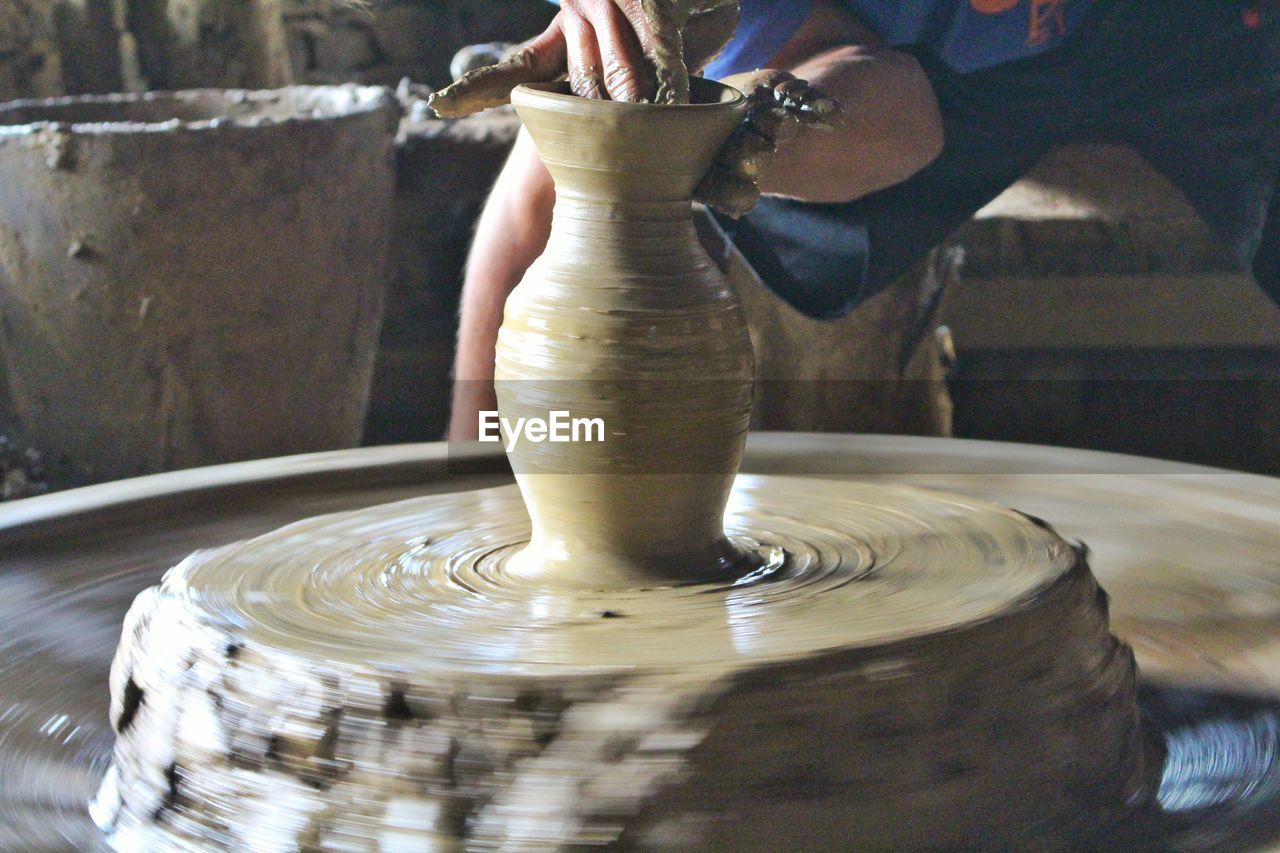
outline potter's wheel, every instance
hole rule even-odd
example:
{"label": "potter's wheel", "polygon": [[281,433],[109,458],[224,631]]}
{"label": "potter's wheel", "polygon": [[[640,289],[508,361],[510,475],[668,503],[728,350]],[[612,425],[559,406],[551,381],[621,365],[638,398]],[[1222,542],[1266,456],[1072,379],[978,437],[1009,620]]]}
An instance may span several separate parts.
{"label": "potter's wheel", "polygon": [[[1167,732],[1171,752],[1160,797],[1175,819],[1174,836],[1187,847],[1259,844],[1280,821],[1273,800],[1280,775],[1274,764],[1280,721],[1268,700],[1280,697],[1280,672],[1271,649],[1280,635],[1280,483],[1264,478],[1085,452],[929,439],[763,436],[754,439],[743,470],[903,482],[994,500],[1053,520],[1060,533],[1090,542],[1096,574],[1112,595],[1113,629],[1134,646],[1152,689],[1146,705]],[[83,809],[106,765],[112,737],[105,715],[105,676],[124,610],[133,596],[191,550],[257,534],[298,518],[436,492],[462,491],[503,482],[504,459],[495,455],[446,465],[442,446],[355,451],[168,475],[32,500],[0,510],[0,605],[5,626],[0,671],[0,847],[84,847],[97,837]]]}

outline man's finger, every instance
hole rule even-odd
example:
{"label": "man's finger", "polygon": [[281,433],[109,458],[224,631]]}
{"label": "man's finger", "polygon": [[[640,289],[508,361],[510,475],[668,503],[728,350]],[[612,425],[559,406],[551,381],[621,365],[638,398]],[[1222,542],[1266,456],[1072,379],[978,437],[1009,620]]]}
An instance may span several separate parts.
{"label": "man's finger", "polygon": [[793,112],[774,102],[750,111],[747,123],[755,132],[777,144],[788,140],[795,136],[799,128],[800,118]]}
{"label": "man's finger", "polygon": [[511,89],[523,83],[551,81],[565,73],[567,58],[566,45],[560,15],[542,35],[518,49],[500,63],[471,71],[444,89],[431,95],[427,103],[435,113],[442,117],[460,117],[509,102]]}
{"label": "man's finger", "polygon": [[801,122],[822,124],[840,111],[840,104],[836,99],[824,94],[804,80],[793,78],[781,82],[773,88],[775,98],[780,105],[795,115]]}
{"label": "man's finger", "polygon": [[581,97],[596,99],[607,99],[600,53],[595,32],[591,24],[581,16],[571,15],[566,17],[564,27],[567,55],[568,79],[572,93]]}
{"label": "man's finger", "polygon": [[774,69],[760,69],[750,72],[744,72],[728,76],[720,82],[738,89],[753,103],[762,100],[774,100],[772,89],[783,81],[794,79],[794,75],[786,71]]}
{"label": "man's finger", "polygon": [[651,69],[645,61],[639,38],[626,16],[611,2],[593,4],[586,10],[598,41],[599,52],[603,63],[605,88],[612,99],[619,101],[637,102],[652,100],[656,93],[656,83]]}
{"label": "man's finger", "polygon": [[696,199],[720,212],[735,218],[743,216],[754,206],[760,195],[756,182],[737,173],[713,168],[701,181],[695,191]]}
{"label": "man's finger", "polygon": [[812,93],[807,100],[807,115],[814,120],[824,123],[828,123],[834,118],[842,113],[842,107],[839,100],[812,89]]}
{"label": "man's finger", "polygon": [[756,179],[767,163],[776,155],[777,149],[773,139],[763,136],[744,123],[737,128],[717,154],[717,168],[726,171],[734,171],[747,178]]}
{"label": "man's finger", "polygon": [[806,93],[812,91],[807,80],[793,78],[782,82],[774,87],[775,97],[785,106],[789,108],[799,108]]}
{"label": "man's finger", "polygon": [[689,73],[684,61],[682,30],[688,16],[690,0],[616,0],[618,7],[634,29],[646,58],[653,70],[656,81],[655,103],[687,103],[689,99]]}

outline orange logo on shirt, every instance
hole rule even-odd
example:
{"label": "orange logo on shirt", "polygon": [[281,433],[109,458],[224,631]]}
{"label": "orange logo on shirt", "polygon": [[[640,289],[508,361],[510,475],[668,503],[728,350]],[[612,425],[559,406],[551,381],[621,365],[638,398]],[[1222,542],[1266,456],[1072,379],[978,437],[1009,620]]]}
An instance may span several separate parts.
{"label": "orange logo on shirt", "polygon": [[[1055,36],[1064,36],[1067,30],[1065,10],[1069,0],[1031,0],[1027,44],[1031,46],[1039,46],[1047,43]],[[1022,0],[970,0],[971,7],[980,14],[993,15],[1000,14],[1010,11],[1019,5]]]}

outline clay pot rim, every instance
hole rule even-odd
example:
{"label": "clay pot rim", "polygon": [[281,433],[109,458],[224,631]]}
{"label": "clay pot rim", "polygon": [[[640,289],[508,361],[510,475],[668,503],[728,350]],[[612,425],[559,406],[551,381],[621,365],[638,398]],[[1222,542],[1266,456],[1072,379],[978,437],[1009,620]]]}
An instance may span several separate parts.
{"label": "clay pot rim", "polygon": [[[326,122],[358,117],[394,107],[393,129],[399,119],[400,105],[385,86],[335,85],[295,86],[261,90],[206,88],[66,96],[41,99],[21,99],[0,104],[0,138],[29,136],[44,131],[53,131],[91,136],[118,134],[159,133],[177,131],[251,130],[305,122]],[[160,121],[135,120],[69,121],[52,118],[8,124],[6,118],[26,110],[44,110],[85,105],[119,106],[171,102],[178,106],[198,104],[201,98],[223,103],[228,114],[186,119],[175,117]],[[242,105],[252,108],[261,105],[286,105],[283,116],[260,111],[234,115],[231,109]],[[287,106],[290,96],[316,98],[316,106],[309,110],[299,106]],[[343,99],[332,99],[325,109],[320,103],[323,94],[344,95]]]}
{"label": "clay pot rim", "polygon": [[574,112],[587,115],[599,115],[625,113],[660,112],[681,113],[706,112],[739,108],[746,102],[746,96],[734,87],[706,78],[694,77],[690,80],[691,88],[707,87],[722,94],[731,92],[735,96],[725,100],[707,101],[685,104],[660,104],[629,102],[584,98],[562,90],[567,88],[568,83],[563,81],[544,83],[521,84],[512,91],[511,98],[514,105],[518,100],[532,106]]}

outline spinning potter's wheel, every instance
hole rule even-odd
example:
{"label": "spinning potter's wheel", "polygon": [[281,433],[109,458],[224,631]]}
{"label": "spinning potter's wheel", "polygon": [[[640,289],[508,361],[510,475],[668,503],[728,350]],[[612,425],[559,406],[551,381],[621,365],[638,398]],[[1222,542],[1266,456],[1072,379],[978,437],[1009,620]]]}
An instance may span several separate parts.
{"label": "spinning potter's wheel", "polygon": [[555,849],[610,843],[687,850],[841,847],[853,838],[873,848],[958,847],[975,837],[1003,846],[1034,833],[1074,839],[1081,823],[1108,826],[1149,792],[1131,652],[1108,634],[1102,597],[1080,555],[1051,531],[1012,511],[964,498],[904,487],[745,475],[738,478],[724,522],[730,541],[748,558],[733,574],[706,580],[645,579],[585,585],[583,576],[523,575],[518,558],[533,540],[519,491],[509,487],[427,497],[311,519],[185,560],[131,607],[112,671],[112,719],[118,734],[114,760],[92,814],[119,850],[186,844],[262,849],[438,845],[446,848]]}
{"label": "spinning potter's wheel", "polygon": [[[388,503],[408,454],[366,465],[364,453],[303,460],[311,476],[270,476],[271,463],[228,470],[246,480],[226,490],[199,488],[203,472],[150,481],[180,487],[67,518],[71,505],[140,488],[136,483],[30,503],[15,511],[62,516],[16,527],[4,555],[32,549],[5,578],[22,632],[1,672],[15,746],[11,813],[21,834],[79,831],[84,788],[103,778],[91,814],[116,849],[550,849],[595,845],[672,849],[1072,848],[1214,842],[1212,816],[1236,817],[1269,788],[1275,725],[1265,706],[1234,699],[1231,719],[1190,716],[1203,694],[1158,693],[1141,728],[1133,652],[1109,632],[1108,603],[1078,548],[1036,518],[977,498],[884,482],[841,482],[833,470],[876,471],[857,447],[801,438],[759,462],[821,477],[738,475],[749,417],[753,368],[745,319],[728,285],[701,249],[691,218],[690,195],[747,107],[742,95],[719,84],[696,80],[689,105],[623,104],[574,98],[558,85],[519,87],[512,99],[558,186],[548,248],[508,300],[496,351],[496,393],[505,421],[529,424],[562,412],[601,426],[601,439],[511,445],[517,485],[484,486],[485,457],[418,467],[409,499]],[[101,692],[47,714],[49,674],[93,663],[79,632],[94,628],[108,646],[121,613],[100,608],[137,591],[136,574],[90,580],[76,569],[174,559],[199,546],[130,606],[110,673],[112,762],[57,765],[49,743],[92,757],[102,737],[87,709],[101,706]],[[203,529],[180,515],[204,494],[227,521],[267,522],[236,498],[304,518],[271,532]],[[1165,642],[1156,665],[1178,673],[1176,594],[1153,595]],[[1272,610],[1258,583],[1232,592],[1264,621]],[[160,517],[182,538],[151,551],[144,528]],[[36,806],[57,795],[66,820],[53,820]],[[1154,575],[1190,580],[1162,565]],[[1022,470],[997,456],[997,471]]]}
{"label": "spinning potter's wheel", "polygon": [[[1112,595],[1112,627],[1135,648],[1147,681],[1145,708],[1169,745],[1158,792],[1166,812],[1154,826],[1162,841],[1193,849],[1263,844],[1276,823],[1275,714],[1269,702],[1280,693],[1273,649],[1280,634],[1276,530],[1280,530],[1280,486],[1273,480],[1206,469],[1074,451],[927,439],[761,436],[753,441],[744,468],[747,472],[813,475],[925,486],[999,502],[1053,519],[1061,533],[1091,542],[1093,568]],[[191,550],[250,537],[297,518],[432,493],[467,492],[504,482],[501,458],[484,456],[446,466],[443,447],[425,446],[306,457],[155,477],[42,498],[7,507],[1,514],[0,580],[4,583],[4,654],[0,674],[0,848],[85,847],[97,839],[84,808],[106,766],[113,735],[104,715],[105,675],[125,608],[133,596]]]}

